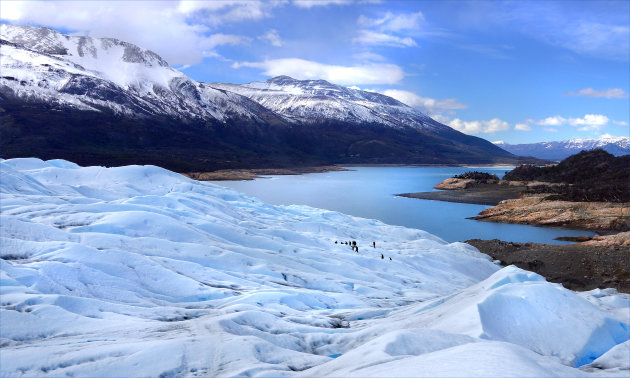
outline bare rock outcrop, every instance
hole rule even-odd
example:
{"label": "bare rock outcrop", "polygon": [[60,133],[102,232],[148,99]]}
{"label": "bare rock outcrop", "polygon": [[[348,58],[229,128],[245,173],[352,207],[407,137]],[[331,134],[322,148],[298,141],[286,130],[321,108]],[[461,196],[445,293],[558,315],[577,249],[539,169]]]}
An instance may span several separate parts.
{"label": "bare rock outcrop", "polygon": [[453,177],[445,180],[434,186],[435,189],[448,190],[459,190],[468,188],[472,186],[476,181],[472,179],[462,179]]}
{"label": "bare rock outcrop", "polygon": [[605,247],[614,246],[630,246],[630,231],[626,231],[611,235],[598,235],[594,236],[591,240],[584,242],[578,244],[582,245],[601,246]]}
{"label": "bare rock outcrop", "polygon": [[527,195],[517,199],[504,200],[496,206],[485,210],[471,219],[496,222],[517,223],[596,230],[612,230],[625,231],[629,230],[630,212],[630,203],[596,202],[575,202],[551,200],[544,200],[545,195]]}

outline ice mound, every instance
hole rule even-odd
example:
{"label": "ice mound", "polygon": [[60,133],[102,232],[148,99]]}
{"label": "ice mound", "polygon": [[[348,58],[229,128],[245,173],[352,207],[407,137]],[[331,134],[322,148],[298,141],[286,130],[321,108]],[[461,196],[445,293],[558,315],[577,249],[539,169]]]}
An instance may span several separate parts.
{"label": "ice mound", "polygon": [[[512,267],[500,269],[485,255],[465,243],[447,243],[423,231],[386,225],[380,222],[302,206],[272,206],[213,184],[198,182],[155,166],[83,167],[62,160],[12,159],[0,161],[1,182],[0,203],[0,374],[6,376],[76,375],[81,376],[209,376],[308,375],[505,376],[520,375],[573,376],[587,373],[572,367],[601,358],[602,366],[620,366],[614,346],[628,339],[626,322],[620,319],[623,295],[605,291],[579,295],[544,281],[541,276]],[[354,240],[362,247],[359,254],[337,241]]]}
{"label": "ice mound", "polygon": [[630,375],[630,341],[625,342],[617,345],[598,358],[588,365],[583,367],[585,371],[602,370],[606,370],[611,373],[626,376]]}
{"label": "ice mound", "polygon": [[495,273],[485,280],[463,291],[437,307],[421,313],[419,317],[435,328],[457,332],[484,339],[510,342],[526,347],[539,354],[556,357],[569,365],[580,366],[591,362],[619,343],[623,343],[630,338],[628,324],[603,311],[579,295],[556,284],[547,283],[540,275],[510,266]]}

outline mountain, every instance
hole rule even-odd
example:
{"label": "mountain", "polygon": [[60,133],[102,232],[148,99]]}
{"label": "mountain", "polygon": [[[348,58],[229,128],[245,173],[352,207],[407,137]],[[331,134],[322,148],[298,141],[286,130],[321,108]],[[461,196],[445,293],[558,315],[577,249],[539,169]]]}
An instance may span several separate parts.
{"label": "mountain", "polygon": [[[323,376],[536,377],[583,377],[590,371],[606,376],[619,376],[628,369],[628,295],[609,289],[577,293],[546,281],[540,275],[510,266],[503,268],[466,243],[447,243],[429,233],[305,206],[273,206],[226,188],[193,180],[155,166],[83,167],[64,160],[41,161],[33,158],[0,160],[0,232],[0,286],[2,297],[0,308],[0,375],[8,377],[59,376],[115,376],[144,377]],[[334,241],[355,240],[360,247],[359,253]]]}
{"label": "mountain", "polygon": [[207,119],[225,122],[240,118],[245,118],[264,123],[265,109],[241,96],[211,88],[190,79],[182,73],[172,68],[155,53],[125,42],[110,38],[95,38],[80,36],[68,36],[46,28],[0,25],[0,37],[2,41],[2,80],[3,92],[10,92],[13,96],[33,102],[38,101],[64,108],[88,111],[110,110],[119,115],[135,118],[144,118],[158,116],[169,116],[181,120]]}
{"label": "mountain", "polygon": [[630,154],[630,137],[604,137],[597,139],[573,139],[561,141],[545,142],[526,144],[517,144],[513,145],[502,142],[495,142],[496,145],[516,155],[523,156],[530,156],[542,159],[556,160],[558,161],[585,150],[602,149],[616,156],[618,156]]}
{"label": "mountain", "polygon": [[387,96],[338,86],[322,80],[302,81],[283,76],[266,81],[240,85],[199,82],[172,68],[155,53],[116,39],[64,35],[48,28],[2,25],[0,29],[2,76],[0,84],[0,109],[2,116],[0,145],[3,157],[37,156],[44,158],[64,158],[88,165],[154,164],[178,171],[209,170],[224,168],[280,167],[337,163],[396,163],[447,164],[516,163],[519,158],[482,139],[460,133]]}
{"label": "mountain", "polygon": [[279,76],[263,82],[255,82],[241,85],[217,83],[208,84],[212,87],[238,93],[251,99],[292,121],[310,124],[314,124],[333,120],[356,124],[388,126],[393,128],[400,129],[407,127],[439,133],[453,133],[453,129],[437,122],[424,114],[390,97],[377,93],[353,89],[333,84],[323,80],[297,80],[287,76]]}

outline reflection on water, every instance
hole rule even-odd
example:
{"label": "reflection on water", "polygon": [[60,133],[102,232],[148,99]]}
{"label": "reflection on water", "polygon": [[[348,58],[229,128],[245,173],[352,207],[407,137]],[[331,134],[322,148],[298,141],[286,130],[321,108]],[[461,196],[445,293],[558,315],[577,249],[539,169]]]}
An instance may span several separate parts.
{"label": "reflection on water", "polygon": [[353,171],[318,173],[293,176],[271,176],[267,178],[250,181],[219,181],[213,183],[229,187],[272,204],[281,205],[297,204],[337,211],[356,216],[381,220],[386,223],[421,229],[436,235],[449,242],[462,241],[473,238],[488,239],[498,239],[517,242],[532,242],[562,244],[566,244],[552,239],[562,236],[593,235],[586,231],[539,227],[523,225],[491,223],[465,219],[476,215],[489,206],[445,202],[396,197],[395,194],[411,192],[432,191],[434,185],[451,176],[472,170],[491,173],[501,176],[512,167],[442,167],[438,168],[416,167],[352,167]]}

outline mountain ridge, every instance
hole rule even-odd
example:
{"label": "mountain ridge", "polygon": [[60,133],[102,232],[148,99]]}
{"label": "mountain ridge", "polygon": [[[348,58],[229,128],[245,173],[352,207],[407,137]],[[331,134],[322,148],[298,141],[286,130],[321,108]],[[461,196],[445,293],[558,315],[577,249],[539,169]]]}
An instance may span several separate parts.
{"label": "mountain ridge", "polygon": [[590,138],[575,138],[566,140],[525,144],[508,144],[501,141],[493,143],[516,155],[527,156],[531,156],[542,159],[562,160],[583,150],[591,150],[600,148],[616,156],[630,154],[630,137],[603,137],[598,139]]}
{"label": "mountain ridge", "polygon": [[5,158],[35,156],[46,159],[63,158],[87,165],[157,164],[178,171],[208,171],[226,168],[280,168],[290,166],[361,163],[434,164],[474,164],[517,163],[519,158],[480,138],[463,134],[437,122],[420,112],[385,95],[347,88],[321,80],[302,81],[283,76],[243,85],[199,82],[172,68],[155,53],[119,40],[64,35],[51,29],[2,25],[0,29],[2,64],[0,95],[2,111],[2,154]]}

